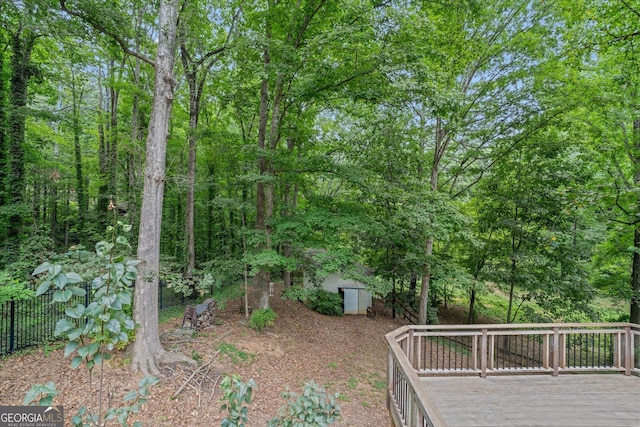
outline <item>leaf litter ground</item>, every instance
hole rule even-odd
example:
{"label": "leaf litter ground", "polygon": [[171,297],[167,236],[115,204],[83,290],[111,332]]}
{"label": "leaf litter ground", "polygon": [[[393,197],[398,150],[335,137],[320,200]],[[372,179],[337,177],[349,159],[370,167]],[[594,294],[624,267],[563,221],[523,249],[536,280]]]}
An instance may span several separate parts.
{"label": "leaf litter ground", "polygon": [[[362,316],[328,317],[309,310],[299,302],[281,300],[279,287],[270,303],[278,315],[275,326],[260,333],[249,328],[243,315],[240,301],[228,303],[223,309],[217,307],[215,324],[194,334],[181,328],[181,316],[161,324],[161,340],[168,350],[181,351],[197,360],[197,365],[177,365],[165,367],[159,384],[151,388],[151,397],[136,417],[146,426],[218,426],[226,413],[220,411],[222,392],[219,387],[221,377],[226,374],[239,374],[245,381],[252,377],[257,384],[249,410],[249,426],[265,426],[285,402],[280,394],[288,388],[295,392],[301,392],[303,383],[312,380],[326,388],[328,392],[341,394],[338,400],[342,410],[342,419],[334,425],[363,427],[386,426],[390,424],[386,403],[386,348],[384,334],[398,328],[402,322],[385,317],[373,319]],[[45,347],[3,359],[0,363],[0,405],[19,405],[32,384],[54,381],[61,393],[54,403],[64,405],[67,420],[84,404],[89,393],[88,376],[82,368],[74,370],[70,368],[70,360],[63,357],[62,345],[49,345]],[[104,365],[105,390],[108,397],[118,404],[127,391],[136,388],[140,375],[130,373],[128,356],[124,353],[116,355]],[[97,367],[94,378],[100,374]]]}

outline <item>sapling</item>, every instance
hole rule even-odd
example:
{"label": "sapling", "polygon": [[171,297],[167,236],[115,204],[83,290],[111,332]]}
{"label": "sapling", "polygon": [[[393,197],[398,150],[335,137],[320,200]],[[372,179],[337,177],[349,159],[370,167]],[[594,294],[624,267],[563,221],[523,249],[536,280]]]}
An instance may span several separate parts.
{"label": "sapling", "polygon": [[[157,378],[146,376],[139,381],[137,390],[132,390],[124,396],[122,405],[115,408],[104,383],[104,361],[111,359],[113,349],[129,342],[129,332],[135,331],[135,324],[127,312],[132,303],[132,288],[137,275],[136,265],[140,262],[123,255],[132,249],[124,235],[118,235],[119,231],[128,232],[131,227],[117,221],[117,225],[107,228],[111,235],[111,240],[98,242],[95,247],[95,256],[102,264],[102,269],[90,282],[90,303],[86,307],[74,297],[86,298],[86,289],[79,285],[85,281],[77,272],[64,272],[62,267],[45,262],[34,270],[33,276],[42,276],[42,281],[36,291],[37,296],[53,290],[53,303],[64,304],[66,316],[56,323],[54,335],[66,337],[68,341],[64,350],[65,357],[71,357],[71,368],[85,367],[89,375],[89,390],[88,401],[71,420],[74,426],[103,426],[113,419],[125,427],[130,414],[139,412],[141,405],[148,399],[149,387],[159,382]],[[43,385],[35,385],[25,398],[25,404],[48,402],[58,393],[53,382]]]}

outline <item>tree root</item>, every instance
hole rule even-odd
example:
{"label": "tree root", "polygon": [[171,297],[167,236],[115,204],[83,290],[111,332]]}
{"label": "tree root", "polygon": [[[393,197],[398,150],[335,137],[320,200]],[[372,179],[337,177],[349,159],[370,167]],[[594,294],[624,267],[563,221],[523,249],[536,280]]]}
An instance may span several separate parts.
{"label": "tree root", "polygon": [[144,357],[135,358],[132,362],[131,368],[133,372],[140,371],[145,376],[160,376],[161,374],[160,366],[177,363],[182,363],[195,364],[196,361],[182,353],[173,352],[169,352],[161,348],[154,356],[148,352],[145,352]]}

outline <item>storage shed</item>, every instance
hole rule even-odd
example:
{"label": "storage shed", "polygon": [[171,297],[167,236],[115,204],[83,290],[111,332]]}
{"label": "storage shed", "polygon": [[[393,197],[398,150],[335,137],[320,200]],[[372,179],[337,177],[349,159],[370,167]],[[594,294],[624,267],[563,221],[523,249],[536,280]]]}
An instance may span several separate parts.
{"label": "storage shed", "polygon": [[[335,273],[330,273],[320,285],[321,288],[329,292],[339,293],[343,299],[343,308],[345,314],[367,314],[367,308],[372,306],[372,296],[364,284],[352,279],[346,279]],[[305,274],[304,283],[305,288],[311,288],[314,286]]]}

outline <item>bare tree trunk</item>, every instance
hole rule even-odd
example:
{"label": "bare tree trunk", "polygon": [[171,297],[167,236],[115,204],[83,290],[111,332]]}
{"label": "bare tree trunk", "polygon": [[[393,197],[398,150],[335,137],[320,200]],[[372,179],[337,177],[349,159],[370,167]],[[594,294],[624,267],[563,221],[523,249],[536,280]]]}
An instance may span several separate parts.
{"label": "bare tree trunk", "polygon": [[[425,259],[423,266],[419,304],[418,323],[422,325],[427,324],[428,320],[429,292],[431,278],[431,258],[433,254],[433,246],[434,242],[433,237],[428,237],[425,243],[424,255]],[[440,161],[446,149],[447,143],[445,139],[445,133],[442,128],[442,120],[438,117],[436,120],[434,159],[431,169],[430,180],[430,187],[433,192],[438,191],[438,182]]]}
{"label": "bare tree trunk", "polygon": [[[140,120],[140,97],[136,91],[133,96],[132,102],[131,125],[131,136],[132,146],[127,153],[126,159],[127,175],[127,218],[130,225],[137,231],[138,212],[137,205],[138,184],[139,168],[140,165],[136,147],[142,139],[141,125]],[[134,88],[139,89],[140,83],[141,59],[136,57],[133,73],[134,83]],[[144,9],[140,8],[136,20],[136,25],[138,28],[141,22]],[[140,42],[138,36],[136,36],[135,47],[135,52],[140,53]]]}
{"label": "bare tree trunk", "polygon": [[[82,165],[82,155],[80,137],[81,137],[80,114],[80,104],[82,100],[82,94],[76,85],[75,72],[72,68],[71,84],[72,94],[73,134],[74,138],[75,170],[76,168],[76,190],[78,205],[78,222],[77,229],[78,239],[84,240],[84,231],[88,207],[88,199],[85,191],[84,180]],[[67,234],[65,231],[65,245],[66,245]],[[68,223],[67,218],[64,223]]]}
{"label": "bare tree trunk", "polygon": [[[516,234],[516,230],[515,226],[519,218],[519,210],[516,205],[514,214],[511,239],[512,238],[511,258],[510,285],[508,308],[506,319],[506,323],[510,323],[513,321],[512,316],[514,295],[515,291],[516,281],[516,275],[518,267],[516,255],[520,246],[521,241]],[[513,317],[515,318],[515,314]]]}
{"label": "bare tree trunk", "polygon": [[186,266],[184,276],[189,279],[193,277],[193,272],[195,268],[195,235],[194,228],[195,206],[195,187],[196,165],[197,132],[199,108],[199,97],[196,85],[195,74],[193,74],[191,79],[188,75],[190,95],[189,114],[188,163],[186,213],[185,218],[186,254]]}
{"label": "bare tree trunk", "polygon": [[[265,75],[261,84],[258,137],[258,147],[262,152],[258,159],[258,164],[260,175],[264,177],[268,174],[268,162],[264,154],[266,146],[266,131],[268,119],[268,108],[269,102],[268,97],[269,89],[268,76]],[[256,192],[256,229],[263,232],[266,240],[259,245],[259,249],[268,249],[268,238],[266,225],[267,207],[267,190],[264,180],[257,181]],[[254,277],[254,289],[252,303],[255,308],[269,308],[268,290],[270,278],[270,272],[264,269],[260,269]],[[268,47],[266,47],[263,56],[265,70],[269,68],[270,59]],[[267,38],[271,37],[267,26]]]}
{"label": "bare tree trunk", "polygon": [[[632,296],[630,303],[630,323],[640,324],[640,255],[637,249],[633,253],[631,283]],[[633,124],[635,151],[634,161],[635,161],[636,172],[634,176],[634,181],[636,189],[640,187],[640,119],[636,119]],[[640,249],[640,230],[636,224],[634,231],[634,247]],[[638,208],[640,211],[640,197],[638,200]],[[640,358],[640,354],[636,357]]]}
{"label": "bare tree trunk", "polygon": [[159,364],[191,360],[182,354],[166,352],[160,343],[158,327],[158,285],[161,227],[165,177],[165,167],[167,142],[175,82],[173,75],[177,13],[177,0],[162,0],[159,7],[159,37],[155,67],[155,82],[153,102],[148,131],[143,195],[137,256],[140,261],[134,299],[134,320],[139,326],[133,348],[132,363],[132,371],[141,371],[145,374],[160,375]]}

